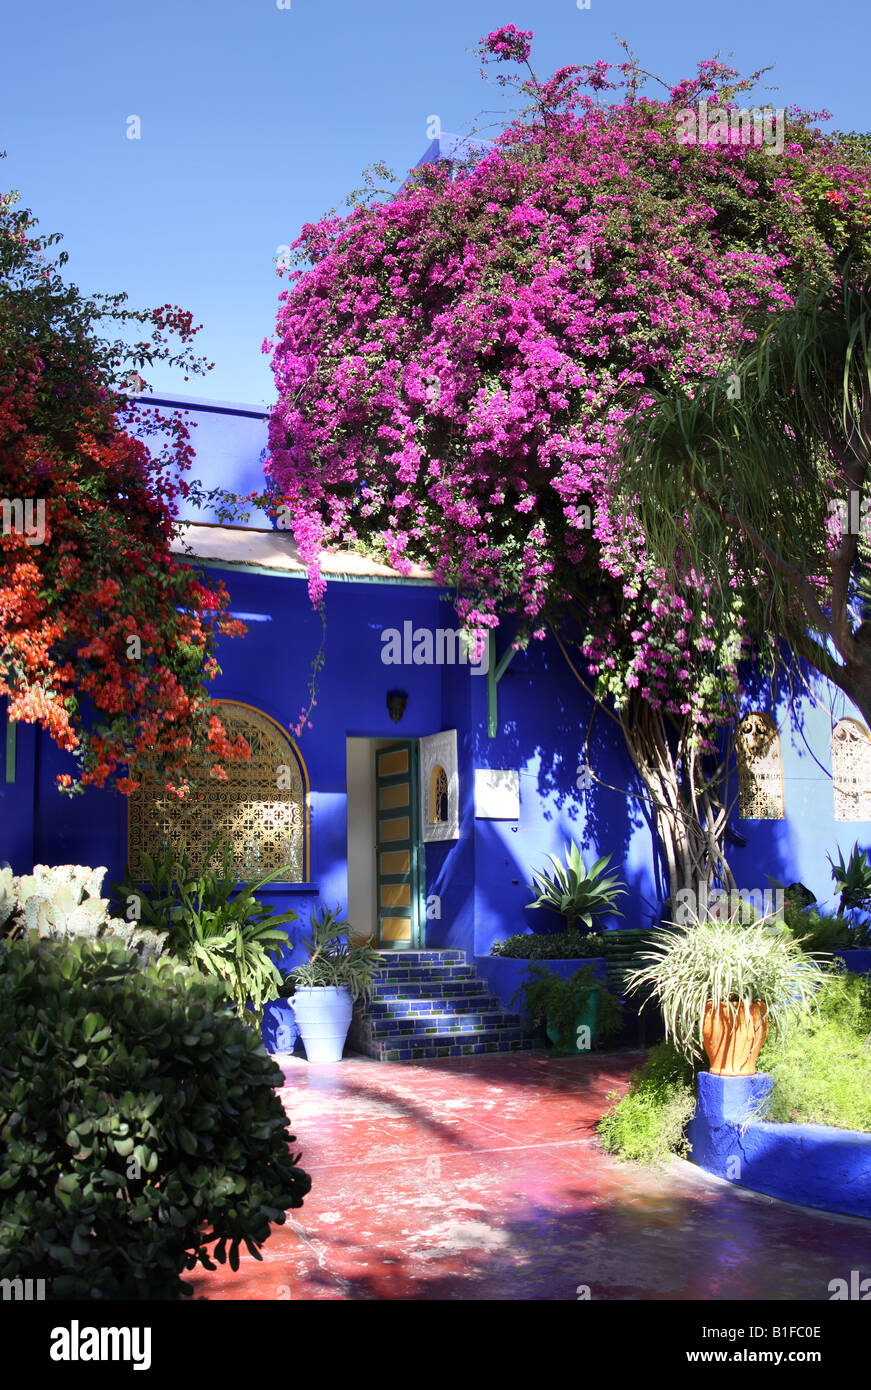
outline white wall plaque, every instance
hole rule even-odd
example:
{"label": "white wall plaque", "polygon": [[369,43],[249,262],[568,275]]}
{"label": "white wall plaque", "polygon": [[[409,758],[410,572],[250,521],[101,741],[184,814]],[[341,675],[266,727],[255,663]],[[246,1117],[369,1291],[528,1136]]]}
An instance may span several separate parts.
{"label": "white wall plaque", "polygon": [[483,818],[515,820],[519,818],[520,805],[519,796],[519,771],[514,770],[475,769],[475,814],[477,818]]}
{"label": "white wall plaque", "polygon": [[420,799],[422,835],[424,843],[459,839],[459,816],[457,734],[456,729],[420,738],[419,742],[420,758]]}

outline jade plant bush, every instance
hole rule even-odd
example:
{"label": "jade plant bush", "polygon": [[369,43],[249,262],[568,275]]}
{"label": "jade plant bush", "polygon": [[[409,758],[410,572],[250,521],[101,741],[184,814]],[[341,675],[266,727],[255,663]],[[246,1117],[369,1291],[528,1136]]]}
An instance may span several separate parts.
{"label": "jade plant bush", "polygon": [[771,1031],[783,1034],[810,1009],[823,981],[820,965],[801,950],[800,945],[777,925],[764,918],[744,921],[736,914],[717,920],[697,920],[688,925],[651,932],[648,948],[640,955],[644,964],[628,976],[628,992],[643,995],[642,1009],[652,999],[660,1006],[667,1036],[686,1057],[703,1057],[702,1033],[707,1005],[726,1005],[735,1019],[743,1005],[749,1011],[755,1003],[764,1008]]}
{"label": "jade plant bush", "polygon": [[294,909],[277,916],[272,907],[260,903],[256,895],[264,886],[288,873],[283,865],[252,883],[239,883],[233,866],[231,845],[216,835],[204,856],[208,867],[219,854],[221,869],[206,868],[193,873],[183,848],[178,854],[168,851],[162,860],[143,855],[143,871],[151,877],[147,888],[131,879],[129,865],[125,881],[112,885],[117,896],[145,927],[165,933],[166,949],[175,958],[217,981],[240,1017],[261,1024],[264,1004],[278,997],[283,978],[272,956],[285,950],[289,939],[282,926],[298,917]]}
{"label": "jade plant bush", "polygon": [[304,226],[295,247],[300,260],[281,299],[271,351],[277,398],[270,420],[268,470],[319,604],[326,588],[318,556],[332,546],[359,547],[404,571],[421,563],[455,591],[458,617],[471,634],[503,625],[504,641],[524,645],[555,630],[581,680],[618,719],[651,808],[670,876],[669,892],[729,878],[724,846],[728,819],[721,736],[737,715],[748,615],[765,609],[766,583],[756,564],[735,574],[721,622],[711,616],[712,582],[701,572],[672,583],[652,553],[635,505],[621,497],[622,443],[632,414],[648,409],[654,389],[726,377],[740,348],[755,343],[812,274],[835,274],[851,255],[868,259],[871,168],[866,141],[820,130],[821,113],[788,109],[781,151],[742,138],[685,140],[686,119],[704,100],[720,128],[761,76],[742,77],[718,59],[702,60],[692,76],[656,81],[636,61],[569,64],[541,81],[531,69],[531,35],[503,26],[481,39],[480,56],[519,87],[527,108],[471,160],[433,162],[413,171],[396,195]]}
{"label": "jade plant bush", "polygon": [[553,855],[548,856],[553,866],[553,871],[533,872],[534,883],[527,885],[538,894],[534,901],[527,905],[528,910],[546,908],[565,918],[568,930],[574,930],[579,921],[591,930],[595,920],[607,914],[622,915],[616,908],[617,899],[627,891],[616,875],[606,875],[605,870],[610,862],[610,856],[601,857],[587,870],[578,847],[573,841],[566,849],[564,865]]}
{"label": "jade plant bush", "polygon": [[300,1167],[277,1090],[283,1074],[263,1050],[258,1038],[225,1008],[221,988],[166,957],[145,968],[118,944],[101,941],[56,942],[32,937],[0,941],[0,1278],[45,1278],[51,1299],[173,1299],[191,1292],[180,1276],[200,1264],[210,1269],[226,1260],[236,1270],[241,1247],[257,1258],[273,1223],[284,1223],[286,1211],[301,1206],[311,1180]]}
{"label": "jade plant bush", "polygon": [[515,934],[492,945],[491,954],[499,957],[532,960],[567,959],[603,956],[605,950],[603,937],[599,933],[565,929],[561,932]]}

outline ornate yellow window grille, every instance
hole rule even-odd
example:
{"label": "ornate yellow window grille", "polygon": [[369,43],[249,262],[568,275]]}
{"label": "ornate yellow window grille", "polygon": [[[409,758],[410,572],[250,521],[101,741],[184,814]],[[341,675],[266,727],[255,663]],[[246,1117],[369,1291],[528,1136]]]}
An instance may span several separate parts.
{"label": "ornate yellow window grille", "polygon": [[439,764],[435,764],[431,771],[429,783],[429,812],[428,817],[430,824],[439,824],[446,823],[448,819],[448,782],[446,770]]}
{"label": "ornate yellow window grille", "polygon": [[854,718],[845,718],[838,721],[832,733],[832,765],[834,792],[834,818],[839,821],[871,821],[871,737],[863,724]]}
{"label": "ornate yellow window grille", "polygon": [[[187,802],[167,794],[157,779],[145,779],[129,801],[128,858],[134,876],[142,873],[141,852],[162,858],[169,849],[179,852],[183,842],[193,870],[204,868],[206,852],[216,834],[231,843],[237,881],[252,880],[283,866],[290,866],[278,881],[308,882],[308,780],[306,770],[294,743],[275,721],[254,708],[237,702],[219,701],[216,709],[231,740],[241,733],[250,747],[250,759],[226,764],[227,781],[211,778],[207,763],[190,768],[197,785]],[[218,868],[221,860],[216,857],[212,864]]]}
{"label": "ornate yellow window grille", "polygon": [[784,793],[780,738],[777,728],[770,716],[759,712],[752,712],[746,716],[739,726],[736,740],[739,786],[739,816],[743,819],[784,819]]}

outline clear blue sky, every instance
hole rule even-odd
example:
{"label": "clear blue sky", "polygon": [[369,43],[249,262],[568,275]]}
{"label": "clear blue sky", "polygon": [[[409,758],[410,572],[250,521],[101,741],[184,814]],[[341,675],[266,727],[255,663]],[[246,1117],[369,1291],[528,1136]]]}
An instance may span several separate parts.
{"label": "clear blue sky", "polygon": [[[201,351],[217,363],[214,372],[187,385],[167,370],[153,374],[152,387],[257,404],[272,401],[272,377],[259,345],[272,330],[280,283],[273,262],[279,248],[359,184],[362,167],[380,157],[399,172],[414,164],[427,146],[426,119],[438,114],[445,132],[465,133],[484,108],[505,109],[507,94],[481,81],[472,49],[481,35],[508,21],[535,32],[533,62],[540,78],[566,63],[621,59],[613,34],[627,38],[646,67],[673,81],[692,74],[697,60],[720,50],[743,72],[775,62],[773,104],[830,109],[839,129],[870,129],[868,0],[591,0],[590,10],[578,10],[575,0],[367,0],[291,0],[291,9],[279,9],[275,0],[81,0],[7,6],[0,31],[0,150],[0,188],[17,187],[45,230],[63,232],[70,276],[85,290],[127,290],[133,304],[179,303],[202,321]],[[127,139],[127,117],[141,118],[141,140]]]}

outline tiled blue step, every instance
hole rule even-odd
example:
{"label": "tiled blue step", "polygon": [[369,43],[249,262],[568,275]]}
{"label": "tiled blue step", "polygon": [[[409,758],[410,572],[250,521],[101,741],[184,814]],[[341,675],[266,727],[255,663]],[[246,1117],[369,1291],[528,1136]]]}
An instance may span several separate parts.
{"label": "tiled blue step", "polygon": [[451,949],[443,950],[384,950],[377,952],[385,964],[414,964],[465,963],[465,951]]}
{"label": "tiled blue step", "polygon": [[485,1013],[456,1014],[450,1013],[432,1013],[428,1015],[411,1015],[400,1018],[378,1018],[368,1020],[366,1026],[372,1038],[401,1036],[411,1033],[431,1034],[438,1033],[487,1031],[516,1026],[516,1017],[503,1011],[494,1011]]}
{"label": "tiled blue step", "polygon": [[349,1039],[350,1047],[380,1061],[413,1061],[427,1058],[452,1057],[532,1049],[532,1041],[524,1037],[519,1016],[507,1011],[460,950],[380,952],[384,964],[376,976],[373,996],[365,1006],[355,1008]]}
{"label": "tiled blue step", "polygon": [[376,1045],[368,1055],[382,1061],[411,1061],[442,1057],[456,1057],[501,1052],[533,1050],[534,1041],[522,1037],[517,1029],[519,1035],[515,1037],[502,1032],[477,1035],[412,1035],[403,1038],[399,1044]]}
{"label": "tiled blue step", "polygon": [[443,995],[427,999],[418,997],[413,998],[399,997],[386,999],[375,997],[366,1008],[366,1015],[371,1018],[391,1017],[400,1018],[411,1014],[426,1015],[450,1012],[463,1013],[470,1011],[497,1011],[504,1008],[497,996],[483,993],[451,996]]}
{"label": "tiled blue step", "polygon": [[373,995],[374,999],[419,998],[437,998],[487,994],[487,983],[479,978],[474,979],[446,981],[434,980],[381,983],[377,984]]}
{"label": "tiled blue step", "polygon": [[457,962],[452,962],[442,965],[411,964],[407,965],[390,965],[378,971],[375,977],[377,982],[386,984],[420,982],[447,982],[477,978],[477,970],[475,966]]}

